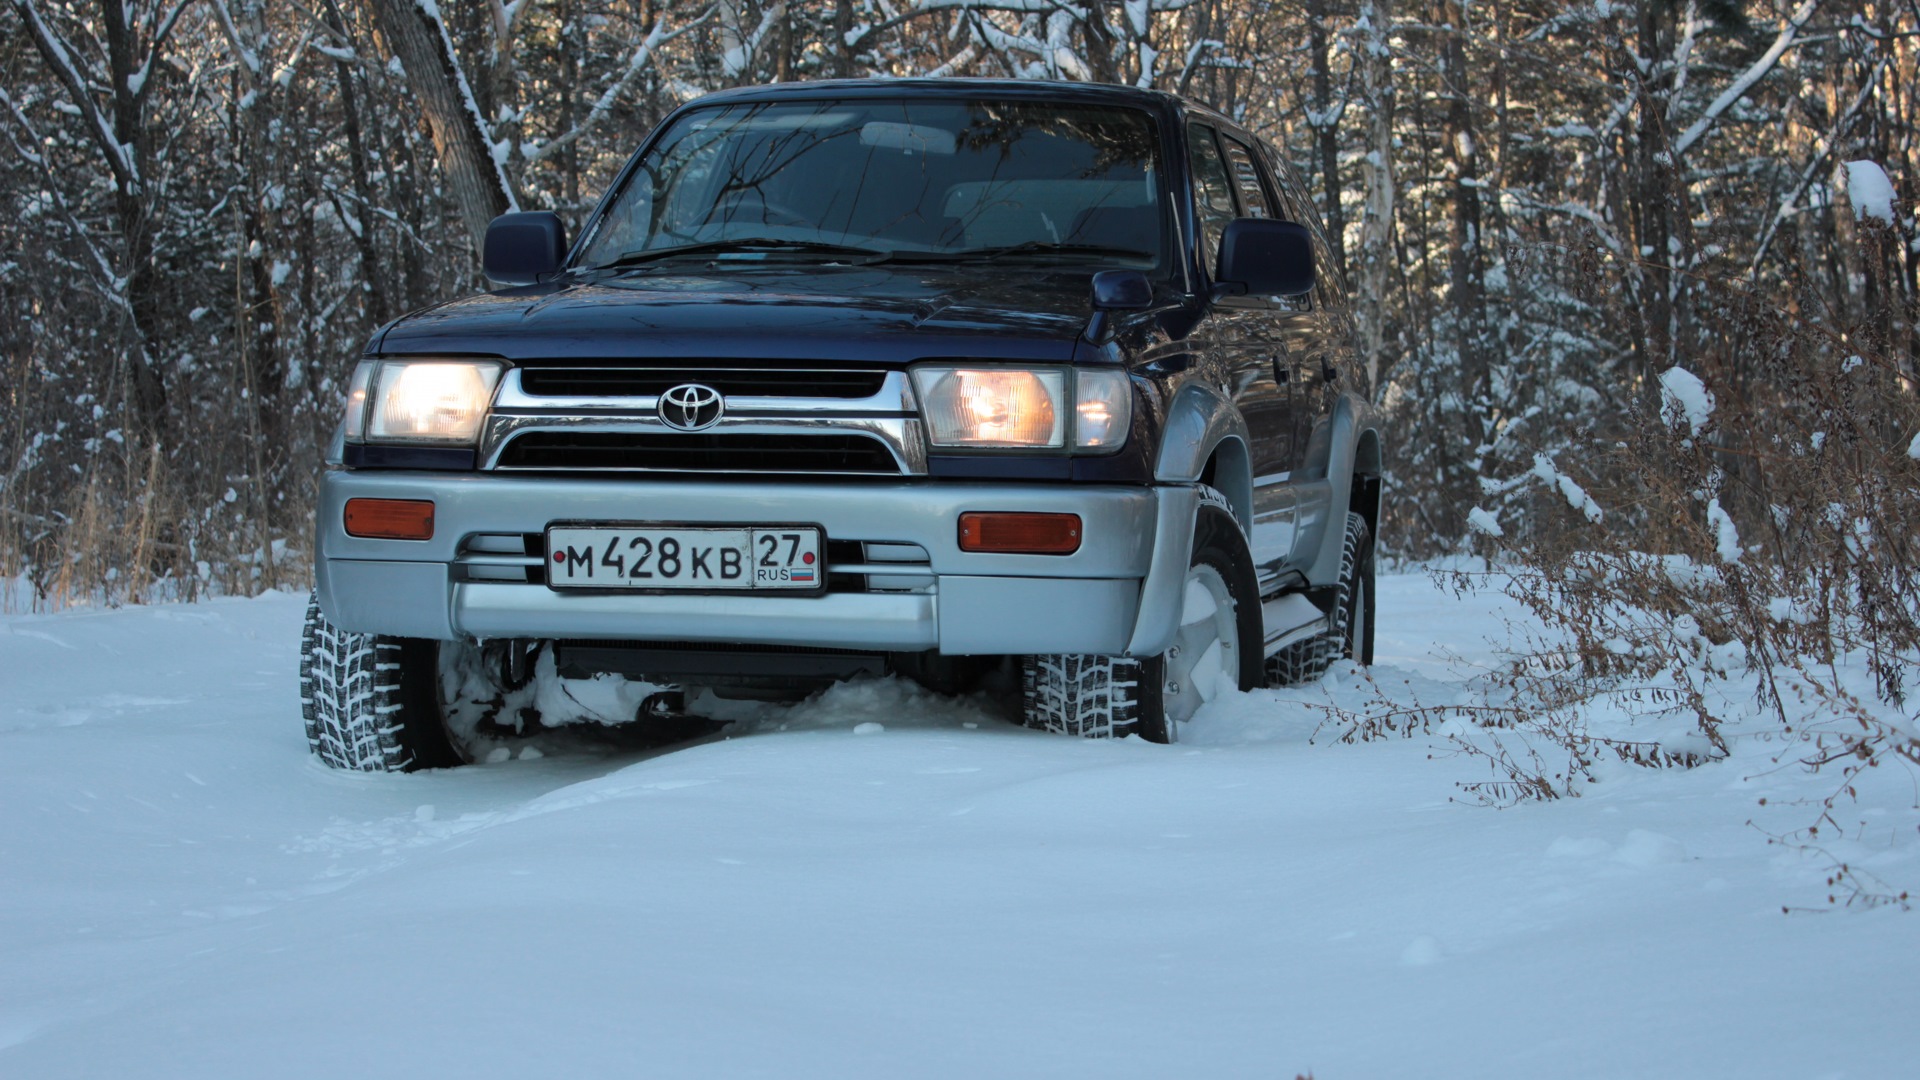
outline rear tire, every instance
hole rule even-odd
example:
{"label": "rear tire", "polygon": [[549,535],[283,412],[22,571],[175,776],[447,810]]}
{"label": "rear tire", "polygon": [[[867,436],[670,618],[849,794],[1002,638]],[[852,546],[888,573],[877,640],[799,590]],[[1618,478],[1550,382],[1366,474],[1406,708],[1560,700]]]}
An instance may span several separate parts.
{"label": "rear tire", "polygon": [[1168,652],[1144,658],[1072,654],[1044,654],[1022,657],[1023,722],[1027,726],[1056,733],[1093,738],[1118,738],[1136,734],[1153,743],[1177,742],[1180,728],[1201,706],[1219,695],[1223,681],[1244,691],[1259,685],[1262,627],[1256,580],[1247,543],[1223,496],[1207,490],[1197,519],[1194,550],[1185,584],[1181,628]]}
{"label": "rear tire", "polygon": [[395,772],[454,766],[465,763],[448,734],[441,715],[437,675],[439,642],[348,632],[331,624],[319,608],[316,595],[310,595],[302,637],[300,680],[302,714],[311,753],[329,767],[354,771]]}
{"label": "rear tire", "polygon": [[1283,648],[1265,663],[1268,684],[1283,687],[1318,680],[1338,659],[1352,659],[1367,667],[1373,662],[1375,564],[1371,534],[1364,517],[1356,513],[1347,514],[1340,568],[1328,630]]}

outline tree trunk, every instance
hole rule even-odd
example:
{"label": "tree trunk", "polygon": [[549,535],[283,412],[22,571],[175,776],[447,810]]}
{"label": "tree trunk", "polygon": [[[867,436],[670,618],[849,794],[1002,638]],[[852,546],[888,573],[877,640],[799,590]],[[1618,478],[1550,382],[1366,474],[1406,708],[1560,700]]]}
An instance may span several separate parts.
{"label": "tree trunk", "polygon": [[847,39],[853,25],[853,0],[835,0],[832,24],[834,36],[830,52],[832,59],[834,78],[847,78],[853,74],[853,59]]}
{"label": "tree trunk", "polygon": [[438,158],[477,257],[483,248],[486,229],[493,218],[514,208],[516,202],[501,166],[494,160],[490,137],[471,95],[471,89],[440,25],[410,0],[370,0],[382,32],[404,68],[406,81],[416,98],[430,130]]}
{"label": "tree trunk", "polygon": [[1394,148],[1395,98],[1391,51],[1392,0],[1375,0],[1362,9],[1370,28],[1360,55],[1362,86],[1372,112],[1362,173],[1366,200],[1362,212],[1357,286],[1364,359],[1369,371],[1369,386],[1378,394],[1381,378],[1397,357],[1388,355],[1389,319],[1399,305],[1390,301],[1395,265],[1393,239],[1396,195],[1393,161]]}
{"label": "tree trunk", "polygon": [[1468,93],[1472,84],[1465,56],[1465,12],[1458,0],[1438,0],[1433,17],[1439,29],[1438,55],[1444,105],[1442,151],[1453,186],[1449,254],[1449,293],[1454,322],[1454,336],[1461,363],[1462,390],[1472,395],[1476,414],[1488,390],[1493,361],[1486,328],[1484,301],[1485,261],[1479,167],[1479,138]]}
{"label": "tree trunk", "polygon": [[[1636,110],[1637,136],[1630,165],[1636,257],[1641,262],[1643,288],[1634,309],[1638,312],[1643,345],[1642,372],[1649,375],[1672,365],[1674,356],[1672,277],[1670,264],[1672,235],[1669,208],[1670,132],[1667,125],[1668,94],[1664,77],[1650,81],[1643,76],[1638,79],[1639,92]],[[1637,66],[1643,72],[1658,63],[1665,50],[1659,11],[1649,3],[1640,14]]]}
{"label": "tree trunk", "polygon": [[[106,81],[111,97],[107,113],[100,114],[89,83],[100,75],[75,68],[76,52],[29,2],[14,0],[15,8],[47,67],[89,122],[89,133],[113,179],[113,207],[116,238],[121,242],[119,270],[123,284],[111,289],[124,299],[129,324],[127,346],[122,353],[132,425],[144,445],[157,446],[165,441],[167,406],[165,383],[150,350],[160,338],[163,279],[156,267],[150,192],[144,182],[150,155],[150,135],[143,121],[145,98],[154,79],[133,80],[153,43],[141,43],[129,15],[139,16],[118,0],[101,0],[98,6],[106,47]],[[104,134],[111,130],[111,145]]]}
{"label": "tree trunk", "polygon": [[[369,323],[377,327],[389,319],[389,290],[373,238],[375,200],[369,181],[372,169],[362,135],[362,124],[351,66],[345,60],[335,60],[334,67],[344,120],[344,135],[348,145],[351,180],[358,206],[352,216],[360,226],[353,234],[360,262],[361,284]],[[328,2],[328,24],[340,38],[346,39],[346,27],[335,3]]]}
{"label": "tree trunk", "polygon": [[1349,265],[1345,242],[1345,224],[1339,166],[1339,134],[1334,106],[1326,21],[1328,13],[1325,0],[1308,0],[1306,8],[1313,89],[1313,114],[1310,121],[1324,194],[1322,209],[1335,263],[1345,273]]}

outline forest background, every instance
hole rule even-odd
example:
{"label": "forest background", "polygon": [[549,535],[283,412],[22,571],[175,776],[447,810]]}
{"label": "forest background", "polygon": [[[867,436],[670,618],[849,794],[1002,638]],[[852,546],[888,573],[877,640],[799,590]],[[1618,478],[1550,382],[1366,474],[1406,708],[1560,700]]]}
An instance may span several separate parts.
{"label": "forest background", "polygon": [[[1595,548],[1670,553],[1708,566],[1834,571],[1785,593],[1888,613],[1911,645],[1920,435],[1914,388],[1920,284],[1920,0],[1886,2],[1213,0],[6,0],[0,26],[0,579],[34,608],[305,587],[316,467],[342,408],[344,379],[372,328],[410,309],[482,288],[475,248],[489,218],[508,209],[553,209],[575,229],[646,130],[680,102],[729,85],[844,76],[983,75],[1115,82],[1174,90],[1231,114],[1287,151],[1308,180],[1360,303],[1364,344],[1391,432],[1385,550],[1409,558],[1500,548],[1537,560]],[[1856,585],[1865,560],[1891,609]]]}

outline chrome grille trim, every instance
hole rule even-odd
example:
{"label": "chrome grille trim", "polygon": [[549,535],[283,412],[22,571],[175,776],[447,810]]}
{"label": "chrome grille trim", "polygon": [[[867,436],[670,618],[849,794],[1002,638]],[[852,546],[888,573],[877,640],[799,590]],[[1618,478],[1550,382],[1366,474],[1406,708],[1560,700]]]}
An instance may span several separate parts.
{"label": "chrome grille trim", "polygon": [[694,382],[709,386],[725,394],[790,398],[843,400],[869,398],[880,392],[890,371],[879,367],[812,366],[792,362],[750,364],[739,361],[673,362],[604,360],[583,362],[538,362],[520,368],[522,391],[539,398],[598,397],[640,398],[661,394],[676,386]]}
{"label": "chrome grille trim", "polygon": [[[728,434],[792,436],[861,434],[878,441],[892,455],[900,475],[925,475],[928,469],[921,421],[916,417],[837,416],[738,416],[731,413],[734,399],[729,399],[729,414],[698,434],[723,437]],[[634,468],[565,468],[503,467],[499,460],[510,442],[520,434],[537,431],[556,432],[628,433],[671,436],[682,434],[650,415],[511,414],[497,411],[489,415],[482,429],[479,457],[481,470],[508,472],[680,472],[687,471]],[[753,475],[776,470],[733,469],[696,471]],[[869,472],[849,473],[810,473],[814,475],[888,475]],[[790,475],[810,475],[795,471]]]}
{"label": "chrome grille trim", "polygon": [[[727,394],[726,409],[729,415],[738,412],[757,414],[855,414],[905,417],[918,414],[909,378],[904,371],[888,371],[876,393],[861,398],[781,396]],[[522,368],[508,370],[495,394],[494,409],[500,411],[522,411],[599,413],[604,412],[654,414],[659,396],[537,396],[526,392],[522,384]],[[792,370],[828,370],[812,368],[798,368]],[[741,369],[724,369],[731,373]]]}
{"label": "chrome grille trim", "polygon": [[[811,435],[861,435],[883,444],[898,472],[786,470],[786,475],[927,475],[926,441],[907,373],[887,370],[876,393],[864,398],[799,397],[727,395],[723,418],[699,433],[708,436],[745,435],[805,437]],[[506,372],[482,429],[477,456],[480,470],[504,472],[687,473],[753,475],[774,470],[732,468],[691,470],[636,467],[522,467],[501,465],[502,456],[512,439],[529,432],[680,435],[657,417],[658,396],[545,397],[528,394],[522,385],[522,368]],[[683,362],[663,362],[659,367],[683,368]],[[830,370],[816,366],[780,370]]]}

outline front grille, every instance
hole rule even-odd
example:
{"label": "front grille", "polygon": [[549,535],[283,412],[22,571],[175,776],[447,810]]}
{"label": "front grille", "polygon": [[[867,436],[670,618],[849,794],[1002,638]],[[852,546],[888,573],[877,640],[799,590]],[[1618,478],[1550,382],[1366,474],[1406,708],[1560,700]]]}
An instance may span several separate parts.
{"label": "front grille", "polygon": [[596,366],[592,367],[524,367],[520,373],[520,386],[527,395],[541,397],[656,397],[678,385],[696,383],[708,386],[727,396],[766,396],[800,398],[859,399],[879,394],[887,374],[884,370],[789,367],[714,367]]}
{"label": "front grille", "polygon": [[683,434],[615,433],[535,431],[516,436],[500,453],[497,469],[700,472],[900,474],[901,468],[884,443],[864,435],[840,433],[815,435],[692,433]]}

